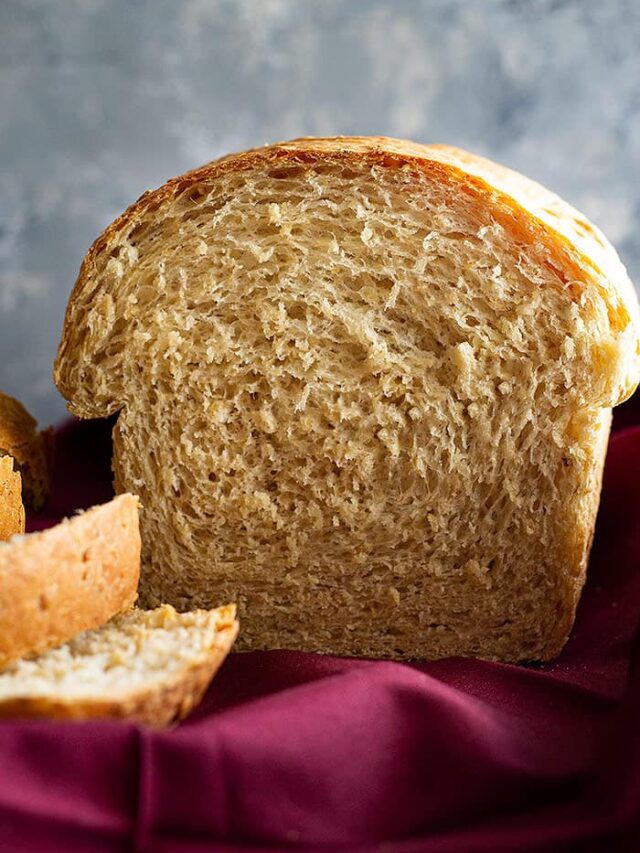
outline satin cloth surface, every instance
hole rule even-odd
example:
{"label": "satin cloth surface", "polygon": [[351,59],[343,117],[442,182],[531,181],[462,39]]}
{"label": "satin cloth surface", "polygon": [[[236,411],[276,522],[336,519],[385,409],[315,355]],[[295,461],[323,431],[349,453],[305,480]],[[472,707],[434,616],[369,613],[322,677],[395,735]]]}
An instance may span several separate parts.
{"label": "satin cloth surface", "polygon": [[[172,731],[156,731],[124,723],[0,722],[0,850],[21,853],[136,850],[185,852],[298,849],[451,853],[494,853],[517,850],[640,850],[640,662],[637,654],[640,611],[640,397],[619,409],[607,459],[602,502],[587,583],[571,640],[558,660],[543,666],[522,667],[461,659],[412,664],[345,659],[283,651],[231,655],[212,684],[201,706],[181,725]],[[30,529],[39,529],[78,509],[111,497],[108,423],[73,423],[59,429],[54,492],[46,511],[29,519]]]}

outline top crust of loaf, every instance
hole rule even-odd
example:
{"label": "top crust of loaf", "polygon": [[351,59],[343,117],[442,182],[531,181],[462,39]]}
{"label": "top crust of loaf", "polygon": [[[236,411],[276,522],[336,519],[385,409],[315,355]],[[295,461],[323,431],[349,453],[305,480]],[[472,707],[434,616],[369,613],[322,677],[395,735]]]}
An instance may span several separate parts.
{"label": "top crust of loaf", "polygon": [[52,427],[38,433],[36,421],[18,400],[0,392],[0,455],[7,454],[13,457],[22,476],[22,485],[26,502],[35,509],[39,509],[44,503],[49,492],[53,443],[53,432]]}
{"label": "top crust of loaf", "polygon": [[267,168],[279,164],[338,162],[397,169],[426,174],[441,185],[454,201],[461,193],[471,210],[491,210],[493,218],[515,242],[525,246],[537,245],[541,248],[547,267],[557,276],[558,286],[568,291],[576,302],[583,302],[586,289],[593,288],[606,303],[610,330],[616,342],[604,364],[596,366],[610,375],[611,399],[602,401],[602,406],[614,406],[631,396],[640,381],[640,313],[634,289],[615,250],[596,226],[563,200],[532,180],[488,160],[447,145],[425,145],[384,137],[336,137],[332,138],[301,138],[229,155],[168,181],[158,189],[146,192],[102,233],[90,248],[83,262],[67,308],[63,334],[54,369],[54,379],[60,391],[70,402],[70,410],[91,418],[95,413],[84,412],[74,399],[76,387],[69,374],[73,366],[74,353],[86,331],[75,322],[73,312],[85,289],[95,287],[94,277],[98,258],[110,251],[128,227],[172,201],[177,195],[202,182],[209,182],[229,172]]}
{"label": "top crust of loaf", "polygon": [[137,596],[141,546],[138,522],[139,498],[126,494],[44,531],[14,538],[0,546],[0,668],[22,656],[39,653],[65,642],[81,631],[98,627],[116,614],[132,606]]}

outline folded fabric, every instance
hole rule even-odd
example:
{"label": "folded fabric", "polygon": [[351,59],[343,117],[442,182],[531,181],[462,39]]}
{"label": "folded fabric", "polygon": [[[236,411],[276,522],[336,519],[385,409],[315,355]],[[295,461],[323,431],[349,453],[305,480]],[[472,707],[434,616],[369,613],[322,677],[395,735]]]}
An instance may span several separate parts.
{"label": "folded fabric", "polygon": [[[640,663],[637,656],[640,613],[640,397],[620,408],[607,459],[602,503],[587,583],[572,638],[561,656],[549,665],[524,667],[460,659],[411,664],[342,659],[283,651],[231,655],[198,710],[176,730],[156,731],[112,723],[7,722],[0,724],[0,849],[11,851],[177,851],[305,849],[465,852],[527,850],[640,850]],[[42,528],[76,509],[110,498],[109,423],[72,423],[59,431],[54,489],[47,511],[29,519],[30,529]]]}

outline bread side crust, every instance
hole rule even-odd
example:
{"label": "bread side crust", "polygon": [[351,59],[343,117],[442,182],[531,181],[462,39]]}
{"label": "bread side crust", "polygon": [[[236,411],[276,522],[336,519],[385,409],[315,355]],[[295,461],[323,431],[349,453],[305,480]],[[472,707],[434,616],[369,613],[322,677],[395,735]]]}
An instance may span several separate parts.
{"label": "bread side crust", "polygon": [[22,475],[23,488],[26,502],[35,509],[40,509],[49,494],[53,453],[53,428],[38,432],[36,421],[18,400],[0,392],[0,454],[7,454],[13,457]]}
{"label": "bread side crust", "polygon": [[616,391],[610,405],[615,405],[630,397],[640,381],[640,310],[634,289],[615,250],[600,231],[581,214],[557,196],[528,178],[485,159],[449,146],[420,144],[384,137],[336,137],[332,138],[302,138],[226,156],[168,181],[156,190],[146,192],[105,230],[90,247],[84,259],[67,307],[62,336],[54,367],[54,381],[74,412],[81,416],[93,416],[73,406],[74,387],[67,376],[65,366],[84,331],[74,326],[73,310],[82,292],[92,283],[98,257],[109,250],[126,229],[195,184],[213,181],[225,173],[280,165],[334,161],[407,170],[408,180],[412,169],[440,183],[452,200],[461,191],[470,207],[479,216],[489,209],[492,216],[514,240],[528,246],[537,245],[558,278],[558,285],[566,289],[576,302],[582,299],[584,286],[593,288],[606,301],[611,329],[617,336],[617,350],[605,364],[599,365],[603,372],[611,372]]}
{"label": "bread side crust", "polygon": [[0,718],[50,718],[59,720],[82,721],[93,719],[112,719],[127,720],[159,728],[169,726],[182,720],[201,700],[208,686],[229,652],[238,634],[239,624],[235,617],[236,609],[234,605],[227,605],[216,609],[216,633],[209,647],[180,671],[168,678],[165,682],[110,698],[90,697],[67,700],[39,697],[19,697],[0,702]]}
{"label": "bread side crust", "polygon": [[100,626],[117,613],[127,609],[135,602],[139,577],[141,544],[138,521],[139,498],[126,494],[44,531],[13,539],[0,548],[0,668],[20,657],[35,654],[63,643],[81,631]]}
{"label": "bread side crust", "polygon": [[12,535],[25,533],[25,513],[21,495],[21,475],[13,469],[13,458],[9,456],[0,456],[0,541],[8,540]]}
{"label": "bread side crust", "polygon": [[608,446],[612,416],[611,409],[602,411],[602,426],[599,436],[599,441],[593,449],[592,461],[589,467],[590,476],[576,529],[579,541],[583,544],[580,553],[565,568],[566,595],[563,609],[557,613],[556,631],[550,635],[547,642],[538,659],[542,661],[550,661],[560,653],[568,640],[574,624],[577,608],[586,579],[590,553],[594,537],[603,480],[604,467]]}

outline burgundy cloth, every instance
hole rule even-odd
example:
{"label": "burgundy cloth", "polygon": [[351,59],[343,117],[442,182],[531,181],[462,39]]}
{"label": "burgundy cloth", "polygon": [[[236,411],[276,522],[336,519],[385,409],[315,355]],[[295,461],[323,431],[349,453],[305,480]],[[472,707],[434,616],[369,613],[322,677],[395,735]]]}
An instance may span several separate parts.
{"label": "burgundy cloth", "polygon": [[[460,659],[417,664],[349,660],[281,651],[233,655],[228,659],[199,709],[176,730],[159,732],[121,723],[7,722],[0,724],[0,849],[10,851],[179,851],[295,849],[464,853],[522,850],[640,850],[640,659],[637,655],[640,602],[640,398],[621,408],[607,461],[602,504],[589,575],[572,638],[562,655],[552,664],[529,668]],[[72,424],[59,431],[55,489],[47,513],[29,519],[32,530],[50,524],[62,515],[110,497],[108,424]]]}

